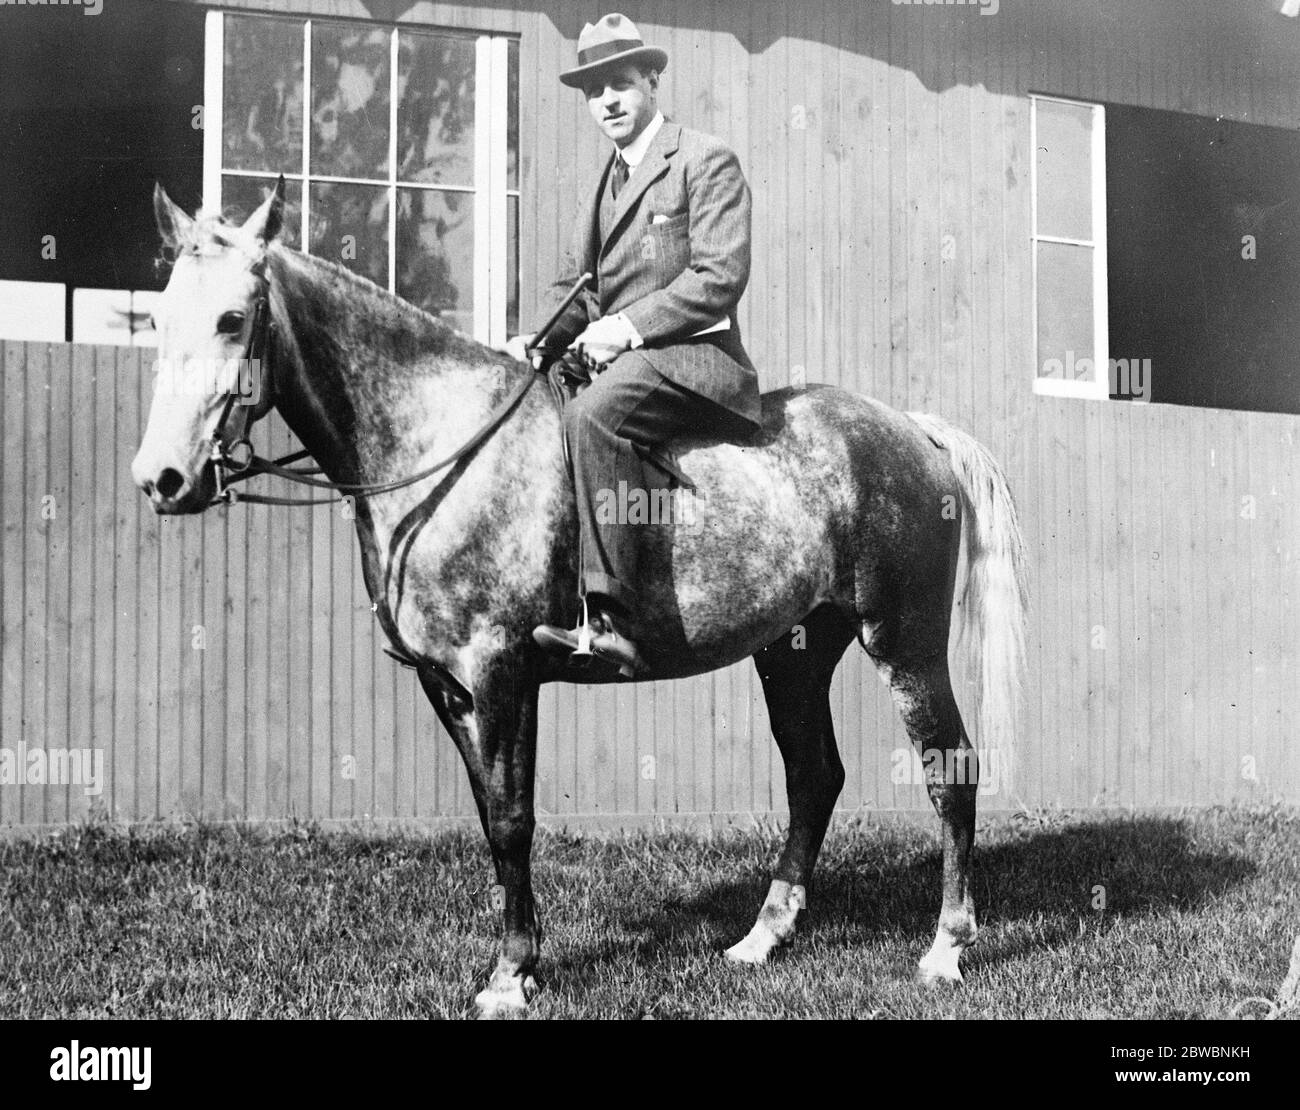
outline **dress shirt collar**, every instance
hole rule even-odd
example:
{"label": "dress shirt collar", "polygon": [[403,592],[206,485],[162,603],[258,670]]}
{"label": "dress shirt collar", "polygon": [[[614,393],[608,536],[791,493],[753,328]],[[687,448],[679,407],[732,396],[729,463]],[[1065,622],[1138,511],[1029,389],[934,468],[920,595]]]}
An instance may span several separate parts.
{"label": "dress shirt collar", "polygon": [[662,111],[657,111],[655,115],[638,136],[629,144],[619,150],[619,154],[631,170],[635,169],[641,162],[654,138],[665,121]]}

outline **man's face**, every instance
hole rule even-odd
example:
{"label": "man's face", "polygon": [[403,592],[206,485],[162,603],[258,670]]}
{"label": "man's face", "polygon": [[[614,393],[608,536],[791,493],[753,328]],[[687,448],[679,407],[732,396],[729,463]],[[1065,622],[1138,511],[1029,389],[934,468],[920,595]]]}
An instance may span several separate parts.
{"label": "man's face", "polygon": [[594,119],[605,135],[621,148],[634,140],[656,115],[658,74],[652,70],[644,76],[634,64],[626,63],[616,69],[610,69],[593,78],[584,88],[589,108]]}

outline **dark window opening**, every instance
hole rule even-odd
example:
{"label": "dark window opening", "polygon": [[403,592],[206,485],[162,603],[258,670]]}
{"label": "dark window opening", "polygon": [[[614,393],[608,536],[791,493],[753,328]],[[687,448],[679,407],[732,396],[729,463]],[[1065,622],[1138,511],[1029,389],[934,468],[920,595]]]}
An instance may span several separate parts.
{"label": "dark window opening", "polygon": [[1109,104],[1106,109],[1109,353],[1110,359],[1150,359],[1151,402],[1270,412],[1300,413],[1300,131]]}
{"label": "dark window opening", "polygon": [[153,181],[160,180],[178,203],[190,210],[200,201],[203,132],[195,128],[195,109],[203,102],[204,10],[195,6],[139,0],[111,0],[96,17],[87,18],[81,6],[0,6],[0,74],[4,75],[4,104],[0,119],[0,281],[65,284],[67,300],[67,338],[72,338],[74,290],[158,290],[164,284],[153,263],[160,250],[152,209]]}

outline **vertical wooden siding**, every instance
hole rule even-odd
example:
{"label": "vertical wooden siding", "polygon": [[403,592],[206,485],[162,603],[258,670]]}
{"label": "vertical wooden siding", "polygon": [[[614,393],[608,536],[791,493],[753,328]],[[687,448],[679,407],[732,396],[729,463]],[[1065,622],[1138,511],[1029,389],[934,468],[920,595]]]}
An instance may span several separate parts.
{"label": "vertical wooden siding", "polygon": [[[948,416],[971,430],[1005,462],[1019,502],[1033,561],[1030,667],[1016,794],[982,804],[1163,805],[1300,797],[1297,612],[1300,505],[1296,417],[1057,400],[1031,394],[1028,91],[1033,90],[1292,126],[1300,115],[1300,61],[1242,30],[1229,3],[1003,3],[995,18],[960,8],[835,3],[695,5],[659,0],[624,9],[671,54],[662,97],[675,119],[726,136],[740,152],[755,195],[755,262],[741,322],[766,386],[805,375]],[[428,818],[471,813],[462,770],[411,678],[380,654],[350,524],[334,515],[251,506],[180,520],[154,518],[127,476],[147,403],[145,366],[129,351],[3,345],[2,744],[105,747],[111,774],[104,798],[123,819],[192,811],[215,817]],[[538,811],[575,818],[767,812],[784,808],[784,784],[757,682],[747,664],[690,682],[615,689],[548,688],[541,712]],[[523,167],[521,278],[526,320],[566,241],[580,185],[594,174],[601,152],[580,98],[554,82],[593,7],[571,1],[504,9],[331,0],[249,3],[242,5],[520,33]],[[857,652],[838,673],[832,698],[847,771],[843,809],[928,810],[922,787],[890,781],[903,735],[883,689]],[[89,805],[79,790],[0,786],[0,824],[31,825],[77,819]],[[55,497],[56,518],[41,518],[44,494]]]}

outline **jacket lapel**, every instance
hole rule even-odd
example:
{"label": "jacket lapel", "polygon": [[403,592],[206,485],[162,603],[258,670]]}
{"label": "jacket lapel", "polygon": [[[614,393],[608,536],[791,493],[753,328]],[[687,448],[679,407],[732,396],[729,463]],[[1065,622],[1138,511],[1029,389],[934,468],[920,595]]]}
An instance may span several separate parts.
{"label": "jacket lapel", "polygon": [[[606,253],[624,223],[646,189],[667,171],[672,154],[678,150],[681,126],[665,120],[650,146],[641,164],[632,172],[626,185],[617,200],[608,235],[601,245],[600,256]],[[603,193],[613,159],[612,154],[597,196],[597,216],[599,209],[599,198]]]}

